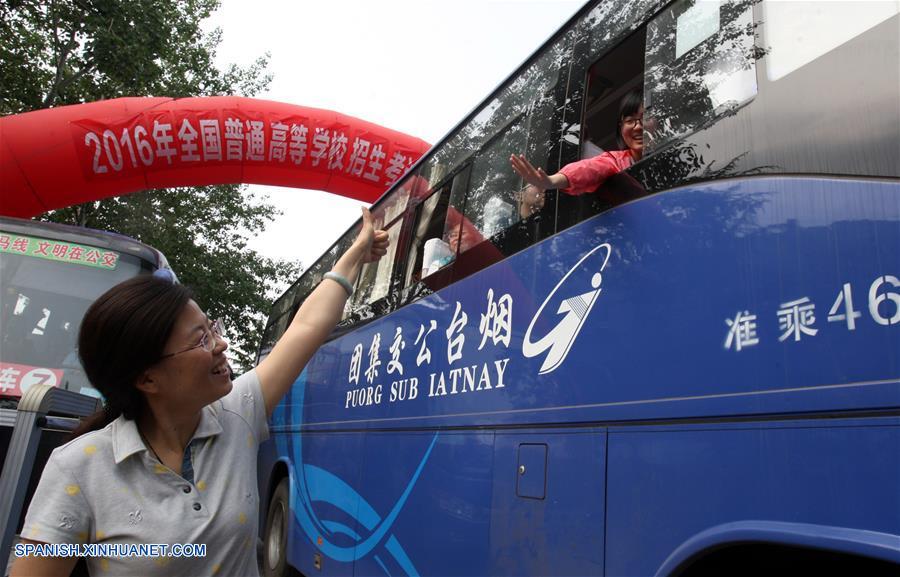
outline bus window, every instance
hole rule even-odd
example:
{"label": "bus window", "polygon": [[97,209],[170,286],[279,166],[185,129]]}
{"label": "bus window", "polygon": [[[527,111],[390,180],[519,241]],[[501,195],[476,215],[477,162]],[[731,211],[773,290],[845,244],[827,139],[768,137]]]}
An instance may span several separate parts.
{"label": "bus window", "polygon": [[509,159],[511,155],[525,149],[526,140],[525,123],[521,119],[517,119],[483,149],[478,154],[473,162],[468,191],[465,199],[464,214],[467,221],[476,229],[478,234],[464,234],[463,222],[459,222],[460,230],[458,248],[459,253],[465,252],[477,244],[502,232],[520,219],[515,194],[521,187],[519,177],[509,167]]}
{"label": "bus window", "polygon": [[[455,252],[450,247],[451,238],[447,226],[448,211],[450,202],[451,192],[457,183],[468,178],[468,168],[446,178],[443,170],[431,171],[431,180],[438,183],[432,187],[424,177],[417,175],[411,179],[416,183],[418,204],[410,215],[411,228],[404,282],[405,291],[404,302],[408,301],[413,295],[419,296],[438,289],[448,284],[439,280],[448,276],[446,272],[439,275],[434,274],[447,268],[455,260]],[[424,280],[428,290],[424,292],[415,287]],[[427,174],[428,167],[421,174]]]}
{"label": "bus window", "polygon": [[390,223],[397,217],[403,214],[412,195],[414,184],[411,179],[407,179],[404,183],[393,191],[373,208],[373,216],[379,223]]}
{"label": "bus window", "polygon": [[621,99],[630,91],[641,88],[644,74],[645,28],[641,28],[590,67],[587,74],[586,91],[581,146],[581,158],[590,158],[608,150],[616,150],[620,147],[617,141],[618,117]]}
{"label": "bus window", "polygon": [[645,117],[649,118],[645,131],[645,156],[675,139],[705,127],[717,117],[733,112],[757,94],[756,66],[757,50],[755,45],[752,5],[759,0],[735,0],[719,2],[695,2],[691,0],[679,0],[648,24],[646,48]]}
{"label": "bus window", "polygon": [[383,228],[387,231],[390,243],[387,254],[376,262],[365,264],[362,269],[356,290],[353,295],[351,308],[355,309],[381,299],[388,295],[391,288],[392,273],[398,250],[398,241],[402,227],[403,219],[399,218],[386,225],[383,224],[383,214],[375,214],[375,229]]}
{"label": "bus window", "polygon": [[[644,61],[646,28],[641,27],[591,65],[586,73],[584,111],[581,134],[581,159],[591,158],[607,151],[621,150],[622,146],[619,135],[619,117],[622,101],[632,92],[641,90],[644,78]],[[620,186],[627,179],[622,175],[616,175],[605,180],[598,190],[593,193],[573,195],[563,193],[558,195],[559,210],[557,220],[557,230],[562,230],[612,207],[643,194],[643,190],[632,186]]]}
{"label": "bus window", "polygon": [[526,153],[538,165],[549,166],[558,164],[562,120],[560,103],[565,99],[564,75],[559,72],[567,68],[570,58],[571,36],[565,35],[549,47],[546,52],[503,90],[499,96],[488,103],[467,127],[472,132],[480,133],[483,139],[473,160],[466,188],[457,187],[451,197],[447,218],[447,235],[451,251],[458,253],[453,280],[462,278],[523,249],[553,233],[556,208],[555,202],[530,203],[524,193],[523,182],[509,166],[510,155]]}
{"label": "bus window", "polygon": [[[48,238],[2,230],[0,236],[0,356],[0,397],[5,397],[0,406],[14,406],[27,387],[34,382],[48,382],[77,392],[94,393],[82,371],[77,356],[77,337],[83,313],[95,299],[113,285],[146,271],[143,260],[120,250],[115,251],[84,244],[85,240],[63,232],[48,225]],[[44,224],[24,222],[12,226],[33,229],[40,234]],[[125,244],[116,237],[111,241]]]}

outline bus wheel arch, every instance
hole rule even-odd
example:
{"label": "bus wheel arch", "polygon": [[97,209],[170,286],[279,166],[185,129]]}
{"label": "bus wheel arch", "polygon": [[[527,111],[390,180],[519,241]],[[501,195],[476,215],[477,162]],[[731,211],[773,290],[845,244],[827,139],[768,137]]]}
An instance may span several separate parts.
{"label": "bus wheel arch", "polygon": [[708,529],[685,541],[665,560],[656,573],[657,577],[700,577],[722,574],[737,575],[758,575],[760,571],[773,570],[780,572],[794,568],[807,571],[816,567],[831,569],[838,567],[866,567],[865,575],[895,574],[900,567],[900,549],[896,548],[897,535],[839,527],[768,521],[746,521],[726,524]]}

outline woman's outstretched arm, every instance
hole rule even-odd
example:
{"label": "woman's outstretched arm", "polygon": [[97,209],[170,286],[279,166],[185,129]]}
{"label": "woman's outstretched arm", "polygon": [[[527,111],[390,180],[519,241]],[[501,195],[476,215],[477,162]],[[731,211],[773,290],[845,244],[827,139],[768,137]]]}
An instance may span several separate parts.
{"label": "woman's outstretched arm", "polygon": [[[257,372],[268,415],[269,415],[340,320],[348,295],[344,287],[339,283],[325,278],[308,296],[296,314],[291,324],[269,354],[257,367]],[[377,260],[387,252],[388,234],[384,230],[375,231],[371,214],[363,207],[362,228],[354,243],[337,262],[332,270],[353,284],[363,264]]]}
{"label": "woman's outstretched arm", "polygon": [[548,175],[542,168],[535,168],[527,159],[524,155],[511,155],[510,162],[513,169],[526,182],[542,190],[551,189],[563,189],[569,187],[569,181],[565,174],[558,172],[552,175]]}

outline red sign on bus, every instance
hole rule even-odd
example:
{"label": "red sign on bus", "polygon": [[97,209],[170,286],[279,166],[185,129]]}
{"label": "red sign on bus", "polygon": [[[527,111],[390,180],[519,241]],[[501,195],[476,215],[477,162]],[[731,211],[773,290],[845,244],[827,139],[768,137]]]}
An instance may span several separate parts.
{"label": "red sign on bus", "polygon": [[53,386],[60,386],[63,376],[63,370],[0,362],[0,396],[13,397],[21,397],[31,386],[39,384],[47,384]]}

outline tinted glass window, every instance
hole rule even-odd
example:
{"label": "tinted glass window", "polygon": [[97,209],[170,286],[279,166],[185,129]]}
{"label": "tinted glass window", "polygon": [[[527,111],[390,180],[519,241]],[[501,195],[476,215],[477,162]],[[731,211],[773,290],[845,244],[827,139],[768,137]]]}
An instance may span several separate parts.
{"label": "tinted glass window", "polygon": [[899,16],[878,2],[837,2],[824,5],[813,2],[752,2],[757,17],[755,63],[757,70],[758,94],[735,112],[726,111],[700,130],[676,140],[629,170],[650,191],[658,191],[694,181],[765,174],[852,175],[871,177],[900,177],[900,161],[896,152],[900,149],[900,69],[897,65],[897,55],[900,51]]}
{"label": "tinted glass window", "polygon": [[755,62],[756,54],[752,16],[752,0],[722,1],[680,0],[665,10],[648,25],[646,47],[646,77],[644,93],[647,123],[644,130],[648,136],[645,155],[677,138],[697,130],[719,116],[732,111],[754,96],[757,91]]}
{"label": "tinted glass window", "polygon": [[[142,272],[142,261],[134,256],[96,248],[101,253],[115,255],[115,267],[90,266],[85,259],[76,258],[76,249],[87,256],[94,248],[59,241],[2,233],[0,239],[0,279],[0,363],[3,367],[4,377],[0,382],[0,396],[19,394],[22,381],[52,383],[82,393],[96,395],[83,373],[77,355],[77,336],[84,313],[93,301],[111,287]],[[57,256],[52,258],[37,256],[43,243],[49,243],[46,252],[54,251]],[[13,247],[24,248],[28,249],[19,254]],[[83,261],[70,263],[69,259]]]}
{"label": "tinted glass window", "polygon": [[518,118],[492,141],[480,151],[473,163],[464,209],[465,221],[461,226],[474,229],[473,234],[461,235],[459,245],[459,252],[464,252],[477,244],[498,234],[520,219],[516,194],[522,188],[520,178],[510,167],[509,159],[512,154],[519,154],[526,149],[526,126],[522,118]]}
{"label": "tinted glass window", "polygon": [[572,38],[572,34],[566,34],[553,44],[531,65],[505,88],[498,97],[489,102],[464,130],[468,134],[477,135],[467,186],[455,181],[452,191],[445,234],[450,252],[458,255],[453,274],[454,279],[462,278],[528,246],[552,233],[556,205],[534,194],[525,195],[523,182],[511,168],[509,159],[512,154],[524,154],[537,166],[558,166],[561,144],[564,135],[561,105],[564,99]]}
{"label": "tinted glass window", "polygon": [[[452,225],[448,225],[448,210],[450,206],[450,199],[454,184],[468,178],[468,170],[463,170],[440,180],[435,186],[430,186],[424,178],[418,177],[418,187],[416,195],[419,201],[414,212],[409,215],[411,226],[411,238],[404,279],[404,287],[411,287],[451,264],[455,259],[455,252],[450,248]],[[431,286],[432,290],[437,287]]]}
{"label": "tinted glass window", "polygon": [[377,219],[375,224],[376,229],[383,228],[387,231],[390,243],[388,253],[377,261],[363,265],[358,284],[352,299],[352,308],[356,308],[383,298],[387,296],[392,286],[392,274],[395,260],[399,252],[398,242],[402,225],[402,219],[398,219],[386,227]]}

